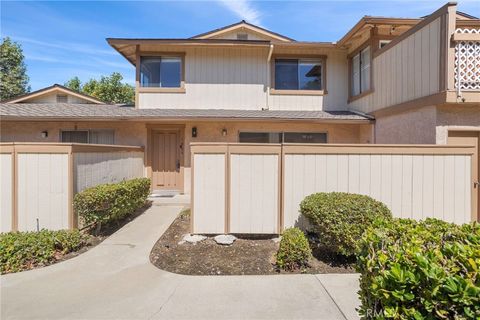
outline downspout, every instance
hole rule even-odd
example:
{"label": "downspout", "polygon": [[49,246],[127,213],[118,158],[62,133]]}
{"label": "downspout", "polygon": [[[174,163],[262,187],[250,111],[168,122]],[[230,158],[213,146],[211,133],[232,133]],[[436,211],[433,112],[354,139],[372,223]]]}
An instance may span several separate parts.
{"label": "downspout", "polygon": [[270,80],[271,72],[271,65],[270,63],[274,47],[274,45],[272,44],[270,44],[269,51],[267,59],[267,67],[266,69],[267,73],[266,78],[267,82],[266,87],[267,88],[266,93],[266,104],[264,108],[262,109],[266,110],[269,110],[269,102],[270,90],[271,78]]}

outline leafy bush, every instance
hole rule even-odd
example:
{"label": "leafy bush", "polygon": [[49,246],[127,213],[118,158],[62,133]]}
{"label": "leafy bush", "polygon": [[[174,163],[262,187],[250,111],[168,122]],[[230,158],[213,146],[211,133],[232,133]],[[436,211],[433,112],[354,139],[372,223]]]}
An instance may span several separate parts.
{"label": "leafy bush", "polygon": [[75,195],[73,203],[75,212],[80,216],[83,225],[100,224],[118,220],[124,217],[145,205],[145,203],[150,191],[150,179],[144,178],[139,178],[112,184],[105,184],[96,186],[85,190]]}
{"label": "leafy bush", "polygon": [[279,267],[285,270],[294,270],[300,268],[306,267],[310,258],[312,257],[311,249],[310,249],[308,241],[304,234],[300,229],[296,228],[289,228],[284,231],[280,242],[279,249],[276,256],[276,262]]}
{"label": "leafy bush", "polygon": [[382,203],[364,195],[336,192],[330,193],[318,193],[307,196],[300,204],[300,211],[308,220],[324,246],[334,252],[347,256],[355,254],[356,243],[361,237],[364,230],[378,218],[386,218],[388,219],[392,217],[390,210]]}
{"label": "leafy bush", "polygon": [[458,226],[434,219],[419,222],[406,219],[394,219],[396,220],[379,222],[365,233],[359,244],[359,250],[357,258],[357,271],[361,272],[360,285],[361,306],[360,312],[365,319],[384,319],[388,318],[399,319],[480,319],[480,224],[475,224]]}
{"label": "leafy bush", "polygon": [[68,230],[54,231],[42,230],[39,232],[12,232],[0,234],[0,270],[2,274],[5,273],[16,272],[33,268],[39,266],[51,264],[63,255],[77,250],[86,245],[88,241],[88,237],[77,230]]}

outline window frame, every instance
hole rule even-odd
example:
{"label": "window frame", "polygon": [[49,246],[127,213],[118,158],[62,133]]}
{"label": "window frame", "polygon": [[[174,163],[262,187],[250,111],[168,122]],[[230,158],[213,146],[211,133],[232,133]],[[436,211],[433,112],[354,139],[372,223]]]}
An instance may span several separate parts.
{"label": "window frame", "polygon": [[[327,55],[309,55],[287,54],[273,54],[271,58],[270,65],[270,94],[273,95],[324,95],[328,94],[327,87]],[[307,90],[285,89],[275,89],[275,71],[276,67],[275,63],[277,59],[285,59],[308,60],[320,60],[322,65],[322,74],[321,79],[322,89],[318,90]]]}
{"label": "window frame", "polygon": [[[137,50],[136,55],[136,101],[138,101],[137,93],[146,93],[150,92],[155,93],[185,93],[185,60],[186,52],[155,52],[141,51]],[[142,87],[140,79],[141,77],[141,57],[173,57],[180,58],[181,62],[180,83],[180,87]]]}
{"label": "window frame", "polygon": [[[298,130],[250,130],[246,129],[248,130],[238,130],[237,135],[237,142],[239,143],[246,144],[250,143],[251,144],[256,144],[253,142],[240,142],[240,133],[271,133],[280,134],[281,141],[279,142],[280,144],[284,144],[284,135],[285,133],[289,133],[314,134],[325,134],[326,139],[325,143],[329,143],[330,138],[329,131],[327,130],[304,130],[306,131]],[[262,143],[264,144],[278,144],[278,143]],[[322,144],[320,143],[309,143],[312,144]],[[299,143],[302,144],[310,144],[308,143]],[[259,142],[258,142],[259,144],[263,144]]]}
{"label": "window frame", "polygon": [[63,142],[62,136],[64,131],[65,132],[86,132],[87,134],[87,144],[94,144],[90,142],[91,140],[91,132],[94,131],[98,132],[99,131],[108,131],[113,133],[113,141],[112,145],[115,145],[116,141],[116,130],[111,128],[90,128],[88,129],[60,129],[59,134],[59,141],[62,143],[75,143],[73,142]]}
{"label": "window frame", "polygon": [[[348,60],[348,103],[352,102],[365,96],[369,94],[373,93],[374,89],[373,84],[373,55],[375,51],[377,45],[378,47],[378,42],[371,41],[373,39],[369,39],[366,41],[347,56]],[[353,60],[358,54],[361,60],[361,52],[370,47],[369,60],[370,70],[369,85],[369,89],[362,92],[361,90],[359,94],[353,95],[353,89],[354,84],[353,81]],[[361,71],[362,66],[361,61],[359,64],[359,78],[363,77]],[[360,85],[361,81],[360,79]]]}

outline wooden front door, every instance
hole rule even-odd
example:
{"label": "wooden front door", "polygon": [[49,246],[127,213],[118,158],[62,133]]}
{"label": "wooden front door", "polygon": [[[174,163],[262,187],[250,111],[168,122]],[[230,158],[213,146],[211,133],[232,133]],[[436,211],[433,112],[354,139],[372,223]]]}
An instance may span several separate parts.
{"label": "wooden front door", "polygon": [[156,131],[152,133],[152,179],[153,189],[174,190],[181,190],[180,158],[180,134],[176,131]]}
{"label": "wooden front door", "polygon": [[474,163],[473,164],[473,175],[474,185],[472,186],[474,195],[473,194],[474,198],[472,202],[473,208],[477,207],[476,217],[471,217],[480,222],[480,184],[479,186],[480,178],[480,132],[476,131],[449,131],[448,138],[448,144],[457,145],[471,145],[475,146],[475,153],[472,159]]}

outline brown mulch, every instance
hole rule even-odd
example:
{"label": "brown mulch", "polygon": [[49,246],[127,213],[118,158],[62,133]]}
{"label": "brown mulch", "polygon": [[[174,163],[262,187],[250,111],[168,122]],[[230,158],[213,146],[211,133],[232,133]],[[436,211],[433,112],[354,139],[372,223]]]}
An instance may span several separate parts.
{"label": "brown mulch", "polygon": [[266,237],[239,237],[231,246],[217,245],[211,236],[203,241],[193,244],[181,242],[184,235],[190,233],[190,220],[188,214],[181,214],[177,218],[157,242],[151,251],[150,258],[151,262],[159,268],[173,273],[189,275],[263,275],[285,273],[354,273],[353,262],[328,254],[318,246],[313,252],[314,258],[310,261],[308,269],[291,272],[279,271],[275,265],[275,254],[278,249],[279,243],[272,240],[274,236]]}

